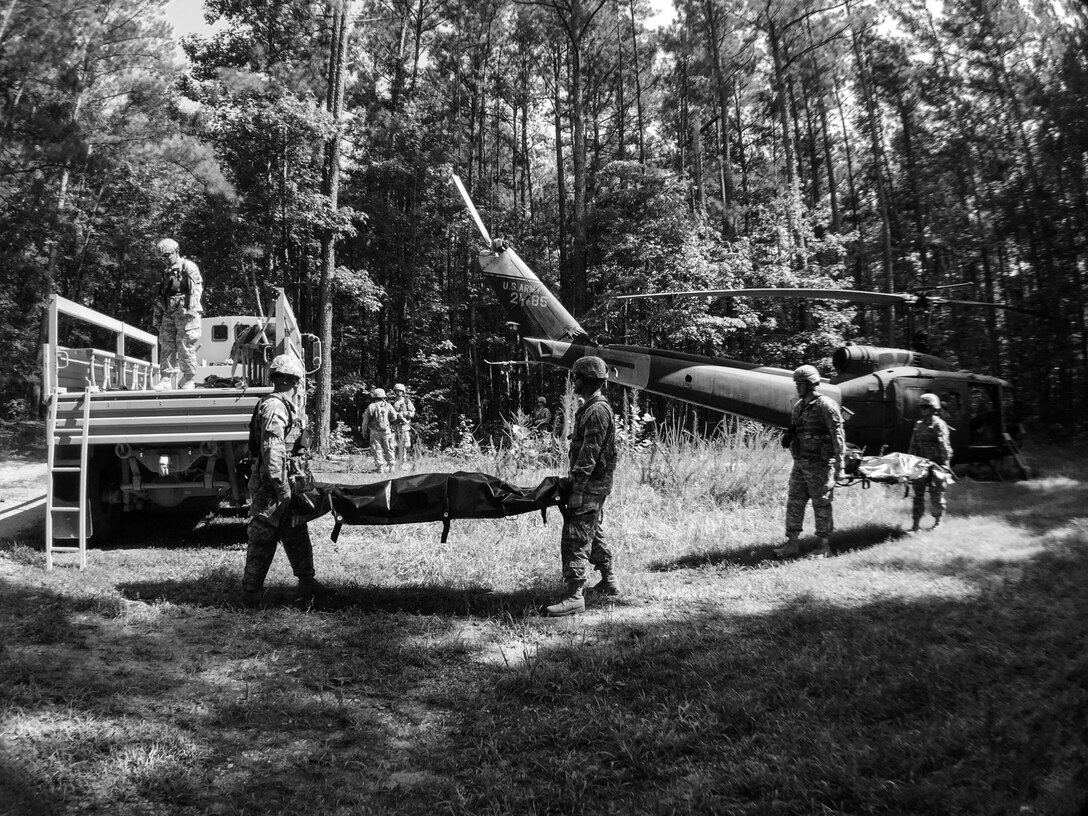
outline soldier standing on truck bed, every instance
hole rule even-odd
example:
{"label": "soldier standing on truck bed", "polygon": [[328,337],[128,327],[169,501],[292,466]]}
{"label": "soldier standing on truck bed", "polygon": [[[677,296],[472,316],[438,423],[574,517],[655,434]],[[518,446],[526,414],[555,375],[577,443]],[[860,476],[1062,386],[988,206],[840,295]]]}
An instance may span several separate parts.
{"label": "soldier standing on truck bed", "polygon": [[312,547],[306,523],[295,524],[291,510],[293,477],[308,475],[308,465],[305,458],[306,436],[302,416],[292,400],[305,375],[300,360],[283,353],[272,360],[269,368],[274,391],[260,400],[254,410],[250,427],[251,458],[253,462],[249,485],[251,499],[247,554],[242,585],[242,598],[247,605],[259,602],[263,592],[264,581],[275,555],[277,541],[281,541],[298,583],[303,600],[311,600],[320,587],[315,580]]}
{"label": "soldier standing on truck bed", "polygon": [[196,349],[201,333],[202,295],[203,287],[201,273],[194,262],[180,256],[178,242],[168,238],[157,243],[158,252],[167,264],[162,274],[159,291],[152,312],[158,327],[162,369],[160,382],[155,386],[155,390],[169,390],[172,386],[172,376],[180,370],[181,378],[177,387],[183,390],[195,389]]}

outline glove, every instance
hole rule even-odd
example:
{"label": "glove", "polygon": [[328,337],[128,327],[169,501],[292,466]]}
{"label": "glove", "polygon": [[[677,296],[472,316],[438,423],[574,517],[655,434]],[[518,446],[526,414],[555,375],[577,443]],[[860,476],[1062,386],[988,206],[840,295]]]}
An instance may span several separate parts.
{"label": "glove", "polygon": [[566,507],[568,511],[576,511],[580,509],[583,503],[583,495],[579,492],[571,492],[566,499]]}

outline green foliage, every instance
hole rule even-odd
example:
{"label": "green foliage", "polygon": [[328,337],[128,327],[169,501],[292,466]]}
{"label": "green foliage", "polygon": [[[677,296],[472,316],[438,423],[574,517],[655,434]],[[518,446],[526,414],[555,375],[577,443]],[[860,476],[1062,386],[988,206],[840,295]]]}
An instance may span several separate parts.
{"label": "green foliage", "polygon": [[[326,112],[332,16],[310,0],[208,0],[208,18],[227,24],[208,37],[186,37],[182,64],[155,3],[131,9],[98,0],[60,0],[49,5],[14,2],[0,25],[0,264],[0,336],[18,378],[36,373],[42,302],[54,291],[144,328],[158,263],[150,249],[157,238],[171,234],[206,273],[208,314],[247,313],[284,286],[305,329],[316,332],[323,311],[321,238],[337,235],[332,344],[327,354],[336,387],[359,381],[411,381],[426,404],[425,437],[450,443],[462,413],[483,429],[498,429],[519,394],[559,387],[558,371],[496,382],[484,361],[512,355],[502,312],[471,265],[480,241],[448,184],[453,169],[468,183],[488,229],[507,237],[545,282],[589,311],[578,318],[598,337],[778,365],[828,361],[831,349],[848,339],[881,344],[924,332],[932,349],[963,366],[1012,378],[1020,399],[1055,421],[1083,413],[1085,389],[1084,200],[1085,18],[1009,2],[832,6],[777,1],[747,10],[719,1],[682,5],[675,29],[647,31],[643,3],[618,16],[598,12],[581,32],[579,95],[587,119],[585,155],[572,155],[573,55],[557,9],[499,2],[362,3],[348,22],[345,111],[338,123]],[[831,286],[899,291],[967,283],[964,299],[1044,308],[1053,319],[1036,321],[1012,313],[946,308],[887,313],[843,303],[699,299],[611,305],[612,294],[742,286]],[[325,196],[326,148],[337,127],[342,138],[339,205]],[[573,224],[574,167],[584,168],[585,223]],[[587,236],[585,257],[575,257],[574,234]]]}

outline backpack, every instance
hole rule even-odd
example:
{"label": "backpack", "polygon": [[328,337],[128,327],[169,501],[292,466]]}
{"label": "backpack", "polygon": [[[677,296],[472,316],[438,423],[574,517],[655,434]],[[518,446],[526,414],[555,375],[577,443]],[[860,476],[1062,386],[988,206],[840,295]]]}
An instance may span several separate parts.
{"label": "backpack", "polygon": [[[395,418],[396,414],[391,405],[386,402],[378,401],[371,404],[368,408],[366,414],[366,429],[368,433],[371,429],[375,429],[382,433],[391,433],[391,413]],[[371,410],[371,408],[376,408],[376,410]]]}
{"label": "backpack", "polygon": [[261,430],[259,426],[260,409],[267,400],[275,398],[281,400],[288,409],[288,429],[293,425],[295,417],[295,407],[291,401],[284,399],[273,393],[262,397],[255,407],[250,420],[248,447],[249,457],[255,463],[260,462],[262,457],[261,444]]}

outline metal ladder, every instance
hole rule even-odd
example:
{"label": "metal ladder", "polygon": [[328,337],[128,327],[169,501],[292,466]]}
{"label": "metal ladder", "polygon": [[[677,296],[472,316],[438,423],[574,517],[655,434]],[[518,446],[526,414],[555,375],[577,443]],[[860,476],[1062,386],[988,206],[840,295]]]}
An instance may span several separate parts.
{"label": "metal ladder", "polygon": [[[79,570],[85,570],[87,565],[86,547],[88,538],[93,534],[92,518],[88,510],[88,484],[89,440],[91,405],[91,387],[83,392],[82,421],[82,432],[80,442],[80,455],[78,460],[56,460],[56,432],[60,395],[59,391],[54,391],[50,403],[48,426],[47,465],[47,505],[45,538],[46,571],[53,570],[53,553],[79,553]],[[56,496],[56,474],[79,473],[79,486],[75,507],[68,503],[58,504]],[[69,527],[64,521],[72,514],[78,514],[77,535],[78,545],[54,545],[54,526]]]}

